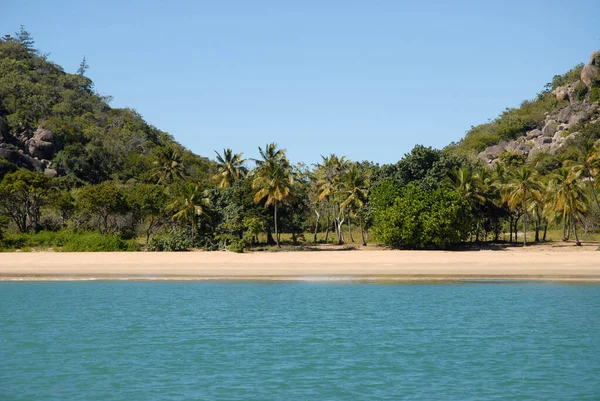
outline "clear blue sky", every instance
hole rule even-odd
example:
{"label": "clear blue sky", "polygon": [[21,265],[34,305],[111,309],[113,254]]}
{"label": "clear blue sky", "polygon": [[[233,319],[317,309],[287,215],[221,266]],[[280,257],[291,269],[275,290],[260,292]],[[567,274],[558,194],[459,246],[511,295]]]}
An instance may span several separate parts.
{"label": "clear blue sky", "polygon": [[332,152],[357,160],[396,162],[417,143],[440,148],[461,138],[470,127],[496,117],[504,108],[517,106],[522,100],[533,98],[553,76],[589,59],[590,52],[600,47],[600,0],[473,1],[315,0],[292,1],[270,0],[160,1],[0,0],[0,34],[14,33],[22,23],[32,34],[38,48],[68,71],[75,72],[84,54],[90,66],[88,74],[101,94],[114,96],[112,107],[134,107],[150,123],[172,134],[179,142],[198,154],[213,157],[213,150],[228,147],[249,157],[257,157],[257,146],[273,141],[287,149],[291,160],[312,163]]}

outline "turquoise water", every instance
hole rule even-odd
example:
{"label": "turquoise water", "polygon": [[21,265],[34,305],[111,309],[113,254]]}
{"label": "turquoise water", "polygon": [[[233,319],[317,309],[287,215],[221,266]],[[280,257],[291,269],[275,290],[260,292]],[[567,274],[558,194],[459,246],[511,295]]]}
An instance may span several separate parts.
{"label": "turquoise water", "polygon": [[360,284],[109,282],[5,283],[0,283],[0,400],[434,400],[600,400],[600,285],[531,283],[477,283],[392,285]]}

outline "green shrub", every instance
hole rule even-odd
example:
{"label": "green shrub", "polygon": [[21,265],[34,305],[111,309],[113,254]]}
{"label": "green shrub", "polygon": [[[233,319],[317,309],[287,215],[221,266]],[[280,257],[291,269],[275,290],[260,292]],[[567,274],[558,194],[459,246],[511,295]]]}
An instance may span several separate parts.
{"label": "green shrub", "polygon": [[148,250],[158,252],[185,251],[189,250],[191,246],[188,236],[181,231],[173,230],[173,231],[156,234],[153,236],[148,245]]}
{"label": "green shrub", "polygon": [[586,85],[581,84],[574,89],[573,92],[574,97],[579,101],[583,101],[585,99],[585,95],[588,93],[588,89]]}
{"label": "green shrub", "polygon": [[87,232],[81,234],[75,235],[63,246],[61,250],[67,252],[94,252],[129,251],[136,251],[139,247],[135,241],[131,240],[123,240],[120,236],[103,234],[96,232]]}
{"label": "green shrub", "polygon": [[600,101],[600,87],[593,87],[592,89],[591,87],[589,98],[589,103],[593,103],[598,102]]}
{"label": "green shrub", "polygon": [[51,248],[58,251],[73,252],[126,251],[134,251],[138,249],[136,242],[131,240],[127,241],[116,235],[107,235],[96,232],[75,232],[67,230],[61,230],[59,231],[42,231],[35,233],[24,233],[7,235],[4,241],[4,248],[10,250],[38,248],[36,249],[47,249]]}
{"label": "green shrub", "polygon": [[471,210],[467,200],[454,190],[443,188],[433,191],[424,191],[411,184],[405,188],[392,206],[382,209],[376,208],[373,230],[376,237],[382,244],[393,248],[410,249],[420,249],[427,248],[444,249],[448,248],[464,239],[472,223]]}

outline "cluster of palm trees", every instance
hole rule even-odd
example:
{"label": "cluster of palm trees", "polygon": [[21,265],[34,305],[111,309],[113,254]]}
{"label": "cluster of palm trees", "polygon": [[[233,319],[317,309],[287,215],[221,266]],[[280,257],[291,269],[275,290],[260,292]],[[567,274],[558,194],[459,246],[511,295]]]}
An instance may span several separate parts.
{"label": "cluster of palm trees", "polygon": [[327,218],[325,239],[327,243],[331,221],[332,219],[339,245],[344,244],[343,223],[347,220],[348,228],[348,234],[352,242],[351,218],[358,218],[360,228],[362,244],[366,245],[364,230],[364,208],[367,200],[370,183],[370,171],[361,168],[357,163],[350,163],[346,158],[332,154],[322,158],[322,162],[317,164],[313,177],[313,190],[317,194],[314,209],[317,216],[315,227],[315,243],[321,214],[320,210],[326,214]]}
{"label": "cluster of palm trees", "polygon": [[577,231],[577,226],[592,208],[590,206],[592,199],[600,212],[600,203],[598,202],[595,177],[600,169],[600,146],[580,149],[579,157],[565,161],[561,167],[546,175],[539,175],[530,165],[513,166],[497,163],[491,169],[481,168],[474,170],[463,167],[455,174],[455,187],[470,203],[476,219],[475,235],[478,239],[481,223],[490,205],[498,210],[507,209],[510,228],[510,240],[514,229],[516,240],[518,219],[522,219],[523,243],[527,246],[527,235],[528,223],[531,218],[535,224],[536,240],[539,240],[539,230],[544,226],[544,237],[549,222],[563,223],[563,240],[568,240],[572,229],[576,245],[581,245]]}
{"label": "cluster of palm trees", "polygon": [[[565,241],[573,233],[577,245],[581,245],[577,231],[578,226],[589,212],[600,210],[595,178],[600,170],[600,146],[592,146],[581,149],[578,155],[563,163],[562,167],[544,175],[539,174],[528,164],[495,163],[492,168],[480,167],[476,168],[462,167],[454,175],[453,184],[470,204],[475,223],[471,233],[471,239],[486,239],[491,231],[497,240],[504,220],[509,221],[510,241],[517,238],[519,220],[522,224],[523,244],[527,244],[527,233],[529,225],[535,226],[536,241],[540,240],[542,229],[544,241],[549,223],[562,223]],[[260,158],[251,160],[256,164],[252,170],[248,169],[242,153],[235,153],[230,149],[224,149],[222,153],[216,152],[216,173],[211,177],[217,188],[229,188],[238,180],[250,179],[253,191],[253,202],[273,209],[274,242],[280,247],[279,213],[282,207],[291,206],[306,198],[315,214],[314,243],[320,228],[324,225],[326,243],[331,230],[335,231],[338,244],[345,244],[344,224],[347,224],[349,238],[352,242],[352,221],[359,226],[362,243],[366,246],[365,225],[371,169],[333,154],[326,156],[309,173],[291,165],[284,150],[271,143],[259,148]],[[190,225],[192,238],[197,230],[198,219],[206,215],[210,204],[208,193],[196,184],[186,183],[179,199],[168,205],[173,220]],[[185,168],[177,152],[167,152],[156,167],[152,175],[158,184],[169,184],[186,177]],[[593,198],[594,207],[590,207]]]}

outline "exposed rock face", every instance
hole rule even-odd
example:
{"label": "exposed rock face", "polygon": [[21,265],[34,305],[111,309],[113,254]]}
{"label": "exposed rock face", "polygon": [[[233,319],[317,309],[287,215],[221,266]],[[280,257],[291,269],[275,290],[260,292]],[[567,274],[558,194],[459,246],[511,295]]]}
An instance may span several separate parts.
{"label": "exposed rock face", "polygon": [[49,177],[51,178],[55,178],[57,175],[57,171],[54,169],[50,168],[46,168],[44,171],[44,174]]}
{"label": "exposed rock face", "polygon": [[596,51],[591,55],[589,63],[583,67],[580,78],[583,83],[590,88],[594,85],[600,85],[600,51]]}
{"label": "exposed rock face", "polygon": [[569,92],[567,88],[568,87],[559,87],[554,90],[554,94],[558,100],[569,100]]}
{"label": "exposed rock face", "polygon": [[22,167],[35,170],[41,173],[45,168],[48,161],[41,161],[23,153],[20,149],[11,144],[4,143],[0,143],[0,158],[3,158],[16,165]]}
{"label": "exposed rock face", "polygon": [[584,66],[581,72],[581,81],[587,86],[591,88],[594,85],[600,82],[600,67],[588,64],[588,65]]}
{"label": "exposed rock face", "polygon": [[49,130],[43,129],[45,127],[39,126],[31,139],[27,142],[29,149],[29,153],[34,157],[41,159],[51,159],[54,155],[56,151],[55,142],[55,137],[53,133]]}
{"label": "exposed rock face", "polygon": [[556,120],[549,120],[543,128],[542,130],[542,134],[546,137],[552,137],[558,129],[559,125]]}

